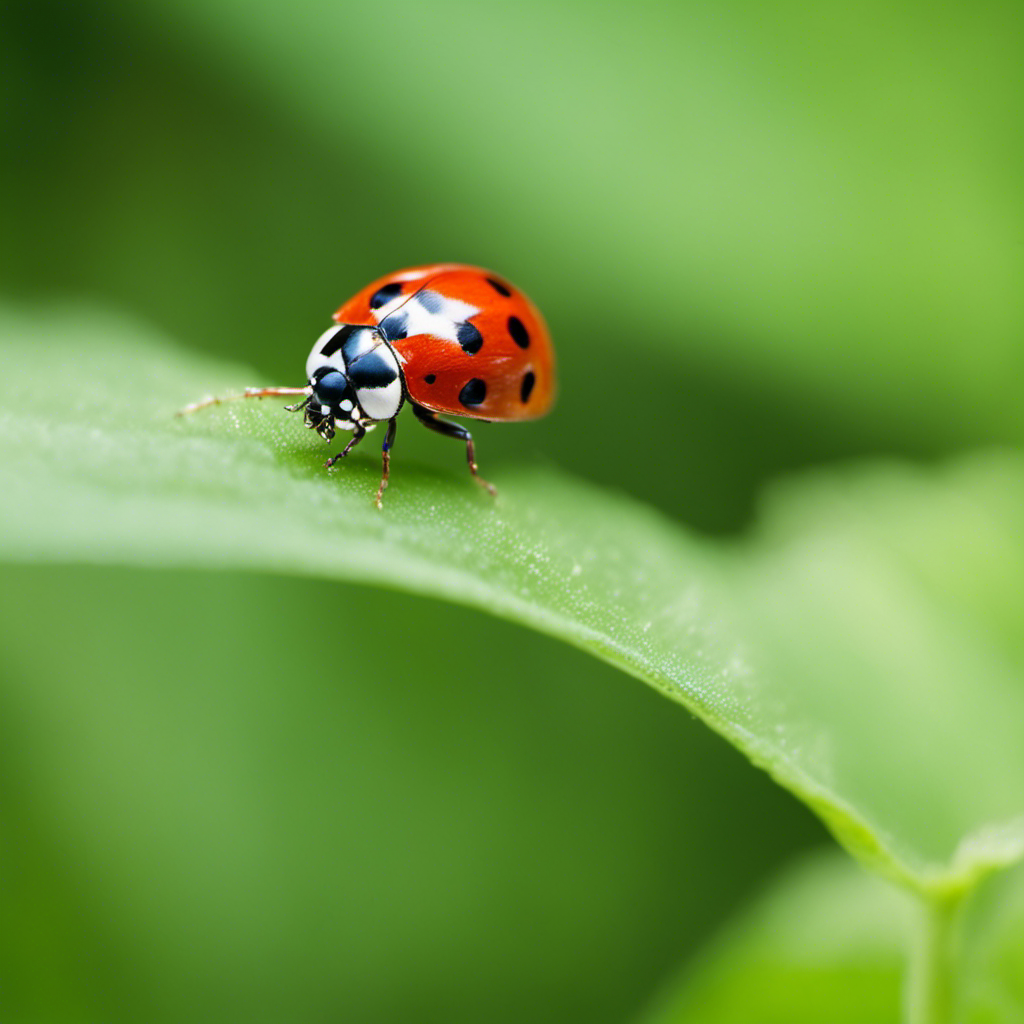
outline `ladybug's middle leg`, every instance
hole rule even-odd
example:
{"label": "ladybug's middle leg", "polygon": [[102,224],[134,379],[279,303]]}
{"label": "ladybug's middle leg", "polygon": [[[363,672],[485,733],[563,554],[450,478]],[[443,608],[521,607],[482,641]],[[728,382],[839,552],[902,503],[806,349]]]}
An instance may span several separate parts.
{"label": "ladybug's middle leg", "polygon": [[493,496],[497,495],[496,488],[490,483],[479,475],[478,468],[475,457],[475,449],[472,436],[468,430],[460,424],[444,420],[438,419],[435,413],[411,402],[413,412],[424,426],[443,435],[465,441],[467,460],[470,470],[477,482]]}
{"label": "ladybug's middle leg", "polygon": [[393,445],[397,430],[397,418],[392,418],[389,422],[382,448],[382,458],[383,464],[381,481],[376,495],[375,502],[378,509],[382,509],[382,495],[388,484],[390,468],[390,450]]}

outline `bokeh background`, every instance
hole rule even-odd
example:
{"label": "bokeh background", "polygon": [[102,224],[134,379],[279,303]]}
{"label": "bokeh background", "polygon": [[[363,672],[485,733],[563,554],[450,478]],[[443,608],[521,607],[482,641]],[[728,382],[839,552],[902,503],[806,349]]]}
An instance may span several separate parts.
{"label": "bokeh background", "polygon": [[[638,497],[703,533],[736,535],[752,523],[762,487],[785,473],[867,456],[930,462],[969,447],[1022,442],[1024,230],[1019,119],[1024,18],[1019,4],[373,4],[220,0],[12,2],[2,8],[0,63],[4,67],[0,292],[31,309],[77,299],[126,311],[181,343],[252,366],[251,382],[299,383],[306,352],[336,306],[369,280],[399,266],[449,259],[490,266],[528,291],[548,316],[561,360],[561,401],[544,422],[476,429],[481,465],[499,483],[504,462],[539,460]],[[3,569],[0,579],[0,804],[3,808],[0,990],[5,1019],[22,1021],[251,1020],[403,1022],[628,1020],[788,858],[828,839],[811,816],[678,708],[581,653],[467,610],[346,585],[259,576],[68,567]],[[395,460],[428,463],[465,482],[458,450],[404,423]]]}

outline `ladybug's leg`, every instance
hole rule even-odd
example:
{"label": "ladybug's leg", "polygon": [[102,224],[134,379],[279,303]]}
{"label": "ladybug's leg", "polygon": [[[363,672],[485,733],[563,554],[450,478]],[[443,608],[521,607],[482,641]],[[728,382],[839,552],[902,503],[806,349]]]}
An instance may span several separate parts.
{"label": "ladybug's leg", "polygon": [[382,509],[382,495],[388,484],[390,465],[390,450],[393,445],[397,430],[397,418],[392,418],[389,422],[382,448],[382,458],[383,464],[381,481],[376,495],[375,502],[378,509]]}
{"label": "ladybug's leg", "polygon": [[328,458],[324,464],[324,467],[329,469],[336,463],[349,454],[349,452],[366,436],[366,430],[357,424],[351,439],[342,451]]}
{"label": "ladybug's leg", "polygon": [[[290,396],[301,395],[306,396],[307,401],[312,392],[311,387],[300,387],[246,388],[243,393],[219,397],[212,397],[191,404],[183,408],[176,413],[177,417],[193,413],[201,409],[228,401],[246,398],[260,398],[272,396]],[[289,407],[289,411],[294,411],[307,403],[303,402],[295,406]]]}
{"label": "ladybug's leg", "polygon": [[435,413],[411,402],[413,412],[424,426],[443,435],[465,441],[467,460],[470,470],[477,482],[493,496],[497,495],[496,488],[479,475],[478,468],[475,457],[475,449],[473,440],[469,431],[460,424],[444,420],[438,419]]}

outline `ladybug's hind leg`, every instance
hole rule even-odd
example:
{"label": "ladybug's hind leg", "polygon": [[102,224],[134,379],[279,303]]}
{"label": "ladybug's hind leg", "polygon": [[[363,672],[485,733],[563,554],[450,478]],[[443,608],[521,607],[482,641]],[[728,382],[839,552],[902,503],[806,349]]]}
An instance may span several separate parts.
{"label": "ladybug's hind leg", "polygon": [[460,424],[444,420],[438,419],[435,413],[411,402],[413,412],[424,426],[443,435],[465,441],[467,460],[470,470],[477,482],[493,496],[497,495],[496,488],[490,483],[479,475],[478,468],[475,457],[475,449],[472,436],[468,430]]}

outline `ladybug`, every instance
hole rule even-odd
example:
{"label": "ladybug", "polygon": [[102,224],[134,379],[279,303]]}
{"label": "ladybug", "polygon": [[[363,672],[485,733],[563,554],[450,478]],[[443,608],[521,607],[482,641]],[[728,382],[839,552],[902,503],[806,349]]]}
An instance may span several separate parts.
{"label": "ladybug", "polygon": [[[379,509],[387,482],[399,411],[406,402],[424,427],[465,442],[470,473],[493,495],[494,487],[479,476],[472,436],[464,426],[438,417],[438,413],[489,421],[529,420],[544,415],[552,406],[555,390],[554,355],[548,331],[539,311],[524,294],[488,270],[461,264],[436,264],[397,271],[369,284],[339,308],[330,327],[315,341],[306,363],[306,387],[247,388],[240,398],[303,394],[303,400],[285,409],[304,412],[304,424],[330,443],[339,428],[353,434],[343,449],[326,460],[327,469],[343,458],[379,423],[388,422],[383,444],[383,471],[375,501]],[[182,415],[224,400],[213,398],[182,409]]]}

